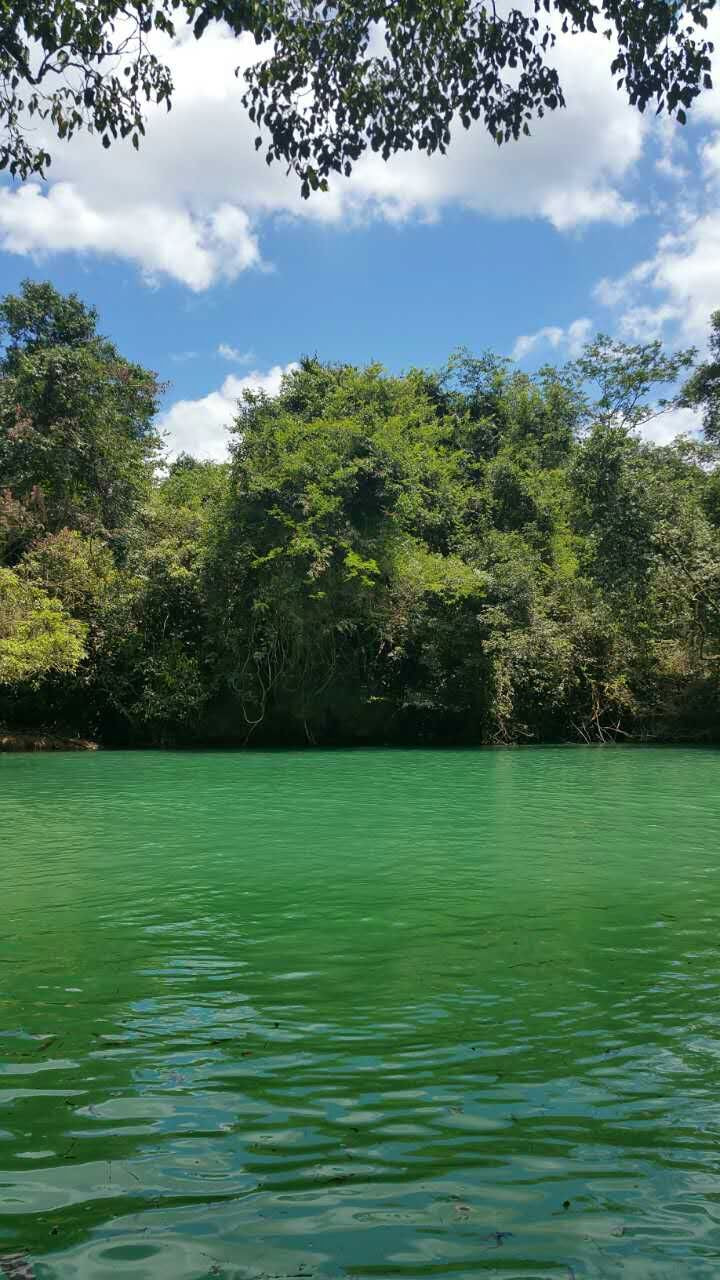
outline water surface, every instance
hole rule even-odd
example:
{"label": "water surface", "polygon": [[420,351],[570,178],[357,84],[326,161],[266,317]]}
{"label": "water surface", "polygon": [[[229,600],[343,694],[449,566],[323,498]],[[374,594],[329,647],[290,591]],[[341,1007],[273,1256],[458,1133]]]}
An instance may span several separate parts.
{"label": "water surface", "polygon": [[132,753],[0,757],[0,1274],[40,1280],[252,1280],[280,1278],[576,1280],[717,1280],[720,1262],[720,755],[710,750],[535,748],[508,752]]}

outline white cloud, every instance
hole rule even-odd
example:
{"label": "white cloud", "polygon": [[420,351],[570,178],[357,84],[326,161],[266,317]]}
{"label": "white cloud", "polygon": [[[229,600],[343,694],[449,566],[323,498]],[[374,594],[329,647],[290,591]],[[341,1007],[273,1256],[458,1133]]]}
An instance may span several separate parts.
{"label": "white cloud", "polygon": [[694,218],[678,232],[665,235],[659,240],[655,254],[618,279],[601,281],[596,290],[597,299],[609,306],[624,304],[626,308],[619,318],[620,329],[628,336],[641,340],[657,336],[669,328],[678,340],[702,345],[707,336],[709,318],[720,302],[720,213],[709,212]]}
{"label": "white cloud", "polygon": [[666,327],[675,323],[678,317],[677,309],[672,304],[654,305],[633,305],[619,317],[618,328],[620,338],[636,343],[647,343],[664,338]]}
{"label": "white cloud", "polygon": [[656,170],[665,177],[677,182],[686,181],[690,175],[685,163],[689,149],[687,139],[682,132],[682,128],[674,118],[664,115],[657,118],[655,125],[655,132],[660,148],[660,154],[655,163]]}
{"label": "white cloud", "polygon": [[535,123],[532,138],[498,149],[481,126],[457,133],[447,157],[404,153],[385,163],[372,153],[362,158],[350,180],[335,180],[329,193],[301,201],[297,182],[277,163],[268,167],[253,146],[255,130],[241,106],[243,85],[234,70],[261,55],[250,38],[235,39],[223,25],[211,25],[199,42],[186,29],[172,45],[163,38],[159,52],[170,64],[176,88],[173,109],[150,108],[147,134],[138,153],[123,142],[104,152],[97,139],[82,134],[68,143],[51,142],[54,161],[49,188],[34,184],[3,191],[0,203],[0,245],[10,252],[26,255],[68,252],[106,254],[134,263],[148,280],[170,277],[197,291],[262,264],[257,231],[263,219],[274,215],[347,225],[370,219],[439,218],[450,205],[493,216],[543,218],[563,232],[596,221],[627,222],[636,212],[620,188],[641,155],[647,124],[615,89],[607,66],[613,52],[606,41],[588,35],[562,39],[555,54],[569,107]]}
{"label": "white cloud", "polygon": [[133,260],[150,283],[160,275],[170,275],[193,290],[204,290],[218,278],[234,279],[243,270],[260,264],[260,252],[247,215],[242,209],[224,203],[204,214],[194,214],[183,208],[164,208],[154,203],[120,204],[111,208],[100,208],[70,183],[62,182],[51,186],[46,195],[39,183],[31,182],[16,190],[0,189],[0,235],[5,251],[23,255],[44,255],[66,251],[101,254]]}
{"label": "white cloud", "polygon": [[665,308],[674,310],[682,334],[690,340],[701,340],[705,337],[710,313],[717,307],[720,296],[720,213],[714,212],[697,218],[691,226],[677,235],[668,235],[662,239],[653,262],[649,281],[653,289],[666,297]]}
{"label": "white cloud", "polygon": [[[693,106],[687,129],[668,119],[655,125],[662,151],[657,166],[664,175],[683,182],[673,203],[663,210],[669,230],[658,236],[654,251],[621,277],[602,279],[594,291],[595,299],[607,307],[619,309],[615,323],[622,336],[641,343],[660,336],[676,344],[707,345],[710,314],[720,306],[720,214],[717,209],[720,192],[720,132],[715,131],[720,123],[720,68],[715,67],[714,89],[703,92]],[[707,37],[720,46],[720,10],[709,15]],[[687,162],[692,146],[698,151],[692,179]],[[699,134],[693,125],[715,126],[709,133]]]}
{"label": "white cloud", "polygon": [[529,335],[522,335],[517,338],[512,351],[512,360],[522,360],[538,347],[549,345],[554,349],[565,347],[571,359],[579,355],[585,343],[589,340],[593,326],[592,321],[587,318],[579,318],[571,323],[566,329],[556,326],[547,326]]}
{"label": "white cloud", "polygon": [[185,451],[197,457],[221,460],[227,456],[228,428],[236,415],[238,402],[245,390],[263,391],[272,397],[278,393],[283,377],[298,366],[292,363],[285,366],[276,365],[265,373],[254,371],[243,377],[231,374],[225,379],[220,388],[197,400],[185,399],[176,401],[159,419],[159,429],[167,434],[167,445],[171,456]]}
{"label": "white cloud", "polygon": [[388,163],[372,153],[362,158],[344,191],[343,203],[346,210],[371,211],[396,221],[418,214],[435,220],[447,205],[457,205],[491,216],[540,217],[549,221],[561,232],[602,220],[624,225],[636,215],[635,205],[625,198],[618,187],[640,157],[648,127],[641,115],[616,92],[608,68],[613,53],[607,42],[588,36],[574,36],[559,40],[555,59],[566,94],[567,110],[550,113],[532,126],[532,137],[498,148],[480,125],[466,132],[459,128],[447,155],[429,157],[419,153],[401,154]]}
{"label": "white cloud", "polygon": [[[713,71],[713,89],[703,92],[693,105],[690,115],[690,122],[702,121],[720,124],[720,79],[718,63],[718,54],[716,51]],[[714,43],[715,50],[720,49],[720,13],[716,7],[707,15],[708,21],[707,30],[703,33],[703,37]]]}
{"label": "white cloud", "polygon": [[615,306],[631,297],[635,287],[645,283],[652,274],[652,261],[646,261],[638,264],[624,275],[616,278],[607,277],[600,280],[594,290],[594,297],[605,306]]}
{"label": "white cloud", "polygon": [[672,408],[647,421],[641,428],[641,433],[643,437],[660,445],[671,443],[679,435],[696,433],[701,429],[702,423],[701,415],[694,410],[687,408]]}
{"label": "white cloud", "polygon": [[229,362],[241,364],[248,364],[252,362],[255,357],[251,349],[244,352],[225,343],[221,343],[218,347],[217,354],[222,358]]}

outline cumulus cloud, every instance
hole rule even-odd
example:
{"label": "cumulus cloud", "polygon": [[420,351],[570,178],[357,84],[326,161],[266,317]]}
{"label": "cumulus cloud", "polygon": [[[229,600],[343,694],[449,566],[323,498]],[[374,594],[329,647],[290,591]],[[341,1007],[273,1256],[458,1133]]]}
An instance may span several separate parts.
{"label": "cumulus cloud", "polygon": [[707,334],[709,317],[720,301],[720,213],[710,211],[694,218],[679,231],[662,236],[653,256],[640,263],[622,277],[602,280],[595,291],[598,300],[609,306],[625,306],[619,318],[619,327],[625,335],[641,341],[670,332],[681,341],[702,344]]}
{"label": "cumulus cloud", "polygon": [[[716,64],[713,89],[703,93],[691,109],[691,126],[685,131],[669,120],[657,126],[661,153],[657,166],[664,175],[682,182],[674,200],[664,208],[665,232],[658,235],[654,250],[623,275],[601,280],[595,290],[596,301],[616,311],[615,323],[621,335],[637,342],[661,337],[679,344],[706,345],[710,314],[720,305],[720,214],[717,209],[720,186],[720,69]],[[707,36],[720,47],[720,11],[709,15]],[[704,133],[698,134],[692,125],[706,126]]]}
{"label": "cumulus cloud", "polygon": [[176,88],[172,112],[150,107],[147,135],[138,154],[125,142],[103,151],[97,139],[82,134],[68,143],[51,145],[54,156],[51,183],[4,189],[0,203],[0,246],[23,256],[67,252],[110,255],[134,263],[148,280],[170,277],[197,291],[263,264],[258,239],[264,219],[278,216],[348,225],[373,219],[439,218],[447,207],[459,206],[485,215],[544,218],[562,232],[600,220],[623,224],[634,216],[635,207],[622,192],[622,184],[640,157],[648,125],[615,89],[607,66],[612,53],[606,41],[583,35],[561,40],[555,55],[569,106],[536,123],[532,138],[498,149],[481,126],[458,132],[446,157],[404,153],[385,163],[373,153],[362,158],[350,180],[335,180],[330,191],[302,202],[296,181],[278,164],[267,166],[253,145],[255,131],[241,105],[242,81],[233,72],[262,54],[250,38],[235,39],[224,26],[215,24],[197,41],[187,29],[171,44],[163,37],[158,51],[170,64]]}
{"label": "cumulus cloud", "polygon": [[3,249],[14,254],[41,256],[61,252],[101,254],[133,260],[150,283],[160,275],[170,275],[193,290],[203,290],[219,278],[234,279],[242,271],[261,262],[259,248],[247,214],[242,209],[225,203],[203,214],[194,214],[187,209],[162,206],[149,202],[103,208],[69,182],[59,182],[44,192],[40,184],[31,182],[16,190],[0,189],[0,236]]}
{"label": "cumulus cloud", "polygon": [[262,391],[271,396],[278,394],[283,377],[298,366],[292,363],[285,366],[276,365],[266,372],[253,371],[242,378],[232,374],[225,379],[220,388],[198,399],[183,399],[175,401],[159,420],[159,429],[165,433],[168,450],[172,457],[184,451],[196,457],[222,460],[227,456],[228,428],[236,414],[238,402],[246,390]]}
{"label": "cumulus cloud", "polygon": [[642,426],[641,431],[643,437],[660,445],[670,444],[678,435],[692,435],[698,433],[703,425],[701,415],[694,410],[687,408],[671,408],[649,420]]}
{"label": "cumulus cloud", "polygon": [[645,120],[616,92],[608,69],[612,53],[607,43],[586,35],[559,39],[555,59],[568,100],[567,110],[551,113],[533,125],[532,136],[498,149],[482,126],[457,131],[447,156],[402,153],[387,163],[373,153],[363,157],[343,191],[341,211],[378,214],[395,221],[418,215],[435,220],[450,204],[492,216],[543,217],[562,232],[595,222],[628,223],[637,213],[634,203],[622,194],[621,184],[639,159],[648,130]]}
{"label": "cumulus cloud", "polygon": [[584,345],[590,338],[593,326],[592,321],[587,318],[578,318],[566,328],[555,326],[546,326],[532,334],[518,336],[511,353],[514,360],[522,360],[539,347],[548,346],[554,349],[565,348],[570,358],[574,358],[579,355]]}

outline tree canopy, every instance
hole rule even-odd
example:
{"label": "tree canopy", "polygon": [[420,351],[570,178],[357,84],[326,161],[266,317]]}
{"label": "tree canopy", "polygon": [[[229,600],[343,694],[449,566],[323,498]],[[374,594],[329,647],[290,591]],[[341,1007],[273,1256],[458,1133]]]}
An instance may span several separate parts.
{"label": "tree canopy", "polygon": [[246,391],[231,426],[228,462],[163,457],[154,427],[156,380],[99,336],[95,311],[46,285],[29,283],[0,303],[4,351],[0,364],[0,722],[124,744],[606,741],[610,739],[717,740],[720,730],[720,454],[712,414],[705,434],[660,447],[640,435],[686,376],[682,399],[715,394],[707,364],[692,370],[693,352],[665,352],[657,342],[629,346],[599,335],[574,362],[527,375],[502,356],[457,351],[441,369],[391,374],[378,365],[361,368],[304,358],[274,396]]}
{"label": "tree canopy", "polygon": [[10,685],[38,679],[52,672],[74,672],[85,653],[83,645],[86,629],[82,622],[69,616],[58,600],[48,596],[41,588],[23,579],[7,568],[0,568],[0,685]]}
{"label": "tree canopy", "polygon": [[45,145],[34,141],[34,119],[47,120],[60,140],[85,127],[97,133],[106,147],[119,137],[130,137],[137,148],[145,130],[144,107],[150,101],[172,105],[172,75],[158,54],[155,33],[173,36],[179,24],[190,23],[198,39],[213,21],[225,23],[235,35],[250,34],[261,47],[257,62],[245,72],[244,102],[259,130],[256,143],[269,161],[283,161],[299,178],[303,195],[325,185],[331,173],[347,174],[368,147],[386,157],[414,147],[430,153],[447,149],[452,129],[480,120],[499,144],[528,133],[534,120],[565,105],[564,91],[551,56],[558,32],[589,32],[614,41],[613,73],[618,87],[641,112],[649,106],[684,121],[695,98],[710,85],[712,44],[705,33],[713,0],[532,0],[532,5],[496,5],[493,0],[346,0],[164,0],[0,0],[0,118],[5,133],[0,149],[0,166],[21,177],[44,173],[52,158]]}
{"label": "tree canopy", "polygon": [[121,357],[113,345],[96,334],[96,314],[74,295],[62,296],[48,283],[26,282],[20,295],[9,295],[0,302],[0,536],[11,540],[13,556],[30,541],[37,528],[51,533],[67,527],[121,538],[129,516],[149,482],[148,465],[160,444],[152,426],[157,404],[158,385],[154,375]]}
{"label": "tree canopy", "polygon": [[686,405],[702,410],[704,431],[707,438],[720,444],[720,310],[712,314],[708,357],[695,371],[684,386],[683,401]]}

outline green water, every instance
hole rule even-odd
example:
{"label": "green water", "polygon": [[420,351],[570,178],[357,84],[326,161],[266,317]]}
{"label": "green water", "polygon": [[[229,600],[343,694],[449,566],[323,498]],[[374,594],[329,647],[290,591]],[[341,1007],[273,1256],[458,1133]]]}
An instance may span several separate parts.
{"label": "green water", "polygon": [[700,749],[542,749],[512,751],[147,754],[143,753],[0,757],[2,904],[0,955],[0,1275],[75,1280],[175,1280],[328,1277],[538,1280],[715,1278],[720,1267],[720,754]]}

